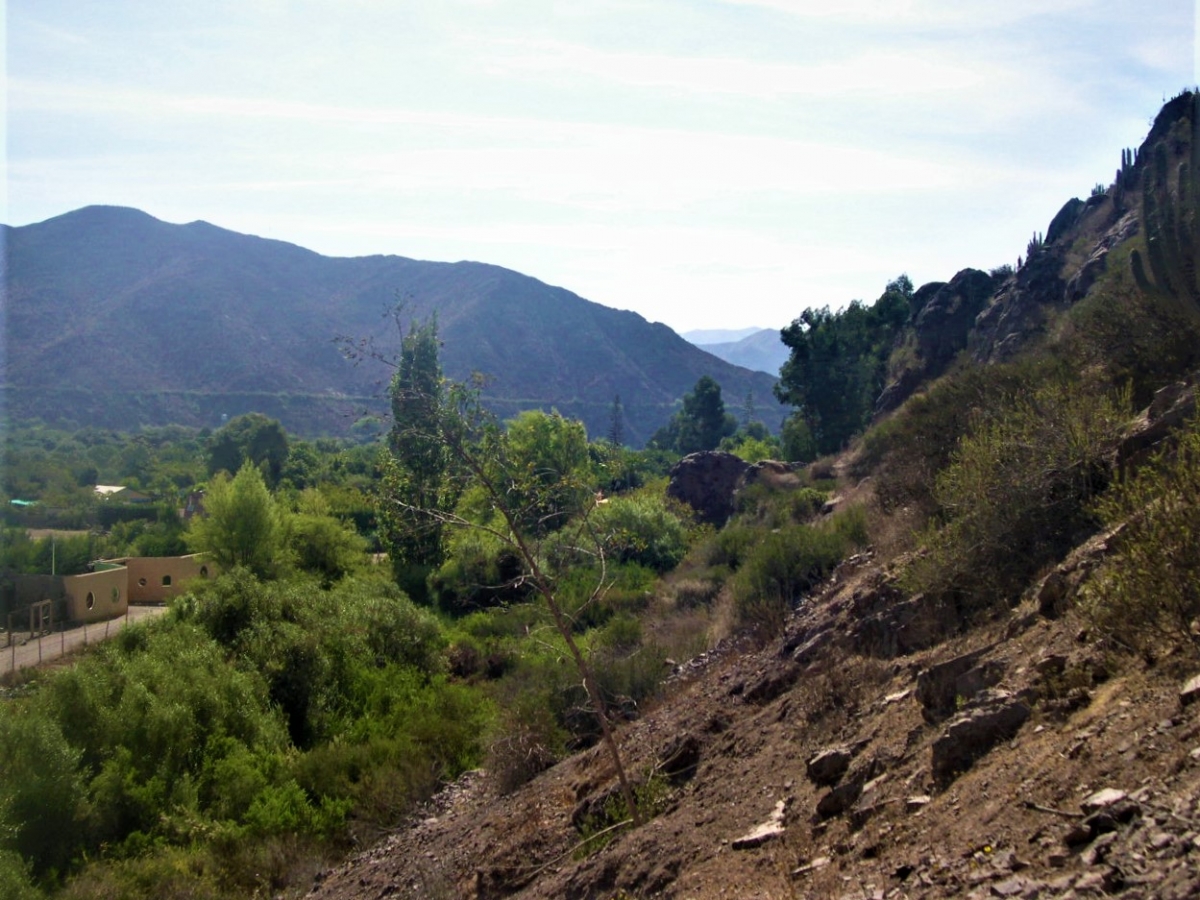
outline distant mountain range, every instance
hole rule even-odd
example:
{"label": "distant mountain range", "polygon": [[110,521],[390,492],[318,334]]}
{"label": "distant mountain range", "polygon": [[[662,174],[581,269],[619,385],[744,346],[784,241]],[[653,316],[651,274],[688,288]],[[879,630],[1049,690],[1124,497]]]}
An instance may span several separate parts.
{"label": "distant mountain range", "polygon": [[755,328],[735,331],[693,331],[685,333],[684,337],[698,347],[732,364],[756,371],[777,375],[780,368],[790,355],[790,350],[781,342],[781,329],[760,329]]}
{"label": "distant mountain range", "polygon": [[591,435],[607,434],[615,396],[621,397],[625,442],[639,446],[668,418],[678,400],[704,374],[718,381],[731,408],[751,394],[769,427],[777,427],[785,411],[772,399],[773,376],[735,366],[697,348],[663,325],[650,323],[635,313],[610,309],[511,270],[476,262],[436,263],[389,256],[332,259],[288,243],[240,234],[203,222],[174,226],[127,207],[88,207],[40,223],[4,229],[6,276],[3,390],[8,416],[68,424],[124,428],[170,423],[216,427],[224,417],[254,410],[276,417],[298,434],[344,433],[359,416],[383,412],[390,368],[374,358],[353,365],[342,356],[342,343],[366,341],[385,357],[395,354],[399,341],[391,311],[401,299],[406,317],[437,315],[447,375],[461,379],[477,371],[489,376],[484,399],[502,417],[530,408],[554,409],[585,422]]}

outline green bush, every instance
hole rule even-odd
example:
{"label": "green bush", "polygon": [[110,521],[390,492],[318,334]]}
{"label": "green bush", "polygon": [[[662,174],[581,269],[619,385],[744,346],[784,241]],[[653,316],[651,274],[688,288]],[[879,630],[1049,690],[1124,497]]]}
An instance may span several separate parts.
{"label": "green bush", "polygon": [[[35,704],[26,701],[6,703],[0,706],[0,758],[3,762],[3,776],[0,780],[0,849],[15,851],[31,863],[36,874],[43,875],[65,872],[82,846],[85,805],[84,785],[79,769],[80,752],[69,744],[54,719]],[[10,872],[3,876],[17,882],[16,874]]]}
{"label": "green bush", "polygon": [[1164,454],[1126,481],[1115,486],[1098,504],[1098,511],[1107,525],[1124,525],[1117,540],[1117,549],[1083,590],[1083,609],[1100,631],[1116,643],[1153,657],[1165,644],[1183,645],[1194,653],[1200,650],[1196,624],[1200,616],[1200,422],[1191,423],[1174,454]]}
{"label": "green bush", "polygon": [[1106,487],[1110,476],[1107,460],[1128,415],[1128,395],[1107,396],[1094,393],[1064,379],[1055,379],[1011,400],[995,418],[986,421],[961,440],[948,466],[935,478],[934,497],[942,514],[921,536],[927,552],[913,561],[905,576],[906,587],[950,601],[966,613],[1014,600],[1036,570],[1055,561],[1098,524],[1089,502]]}
{"label": "green bush", "polygon": [[[762,634],[775,634],[781,628],[789,611],[800,597],[823,579],[864,535],[860,526],[844,524],[851,519],[846,513],[818,525],[793,525],[758,536],[741,567],[732,579],[733,596],[740,620]],[[855,522],[862,517],[855,514]]]}
{"label": "green bush", "polygon": [[0,895],[10,900],[42,900],[43,894],[33,885],[29,866],[19,853],[9,850],[0,849]]}

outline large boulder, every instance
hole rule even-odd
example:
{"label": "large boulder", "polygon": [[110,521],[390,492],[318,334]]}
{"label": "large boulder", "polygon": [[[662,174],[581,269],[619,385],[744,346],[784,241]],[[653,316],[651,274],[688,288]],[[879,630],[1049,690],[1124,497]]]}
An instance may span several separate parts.
{"label": "large boulder", "polygon": [[669,476],[668,495],[689,505],[701,520],[719,527],[725,523],[734,511],[734,496],[740,480],[749,466],[744,460],[732,454],[718,451],[704,451],[687,455],[671,469]]}

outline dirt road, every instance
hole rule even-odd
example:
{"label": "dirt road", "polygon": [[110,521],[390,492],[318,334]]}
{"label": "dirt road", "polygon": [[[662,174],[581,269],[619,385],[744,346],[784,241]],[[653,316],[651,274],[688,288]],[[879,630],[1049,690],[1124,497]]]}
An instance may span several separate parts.
{"label": "dirt road", "polygon": [[24,644],[20,643],[22,637],[19,633],[14,644],[0,647],[0,673],[9,672],[50,662],[89,644],[104,640],[117,634],[126,624],[161,614],[167,609],[163,606],[131,606],[127,617],[82,626],[26,640]]}

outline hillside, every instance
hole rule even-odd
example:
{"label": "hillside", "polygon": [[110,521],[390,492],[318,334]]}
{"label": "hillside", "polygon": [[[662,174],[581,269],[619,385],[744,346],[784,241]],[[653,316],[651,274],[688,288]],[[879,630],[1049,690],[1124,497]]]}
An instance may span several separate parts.
{"label": "hillside", "polygon": [[[299,433],[342,433],[365,411],[380,413],[389,368],[370,358],[356,366],[344,360],[339,340],[368,341],[386,358],[398,347],[396,328],[388,312],[402,299],[410,316],[438,315],[446,374],[462,379],[477,371],[488,375],[487,400],[504,417],[526,408],[551,408],[584,421],[593,435],[607,432],[614,396],[621,396],[627,441],[640,444],[669,417],[675,402],[705,373],[716,379],[730,399],[753,394],[761,410],[774,405],[771,377],[730,365],[693,347],[664,325],[649,323],[637,314],[607,308],[510,270],[475,262],[433,263],[392,256],[329,258],[287,243],[239,234],[202,222],[171,225],[131,208],[87,207],[41,223],[4,230],[7,276],[4,390],[9,416],[121,428],[170,423],[215,427],[225,417],[253,410],[274,416]],[[782,415],[765,415],[773,428]]]}
{"label": "hillside", "polygon": [[[653,793],[653,819],[636,829],[613,813],[606,845],[586,841],[616,793],[615,776],[598,747],[569,757],[507,795],[478,772],[457,782],[384,842],[317,876],[308,897],[319,900],[365,897],[712,898],[1185,898],[1200,896],[1200,655],[1196,641],[1200,451],[1195,402],[1200,354],[1200,97],[1188,92],[1166,104],[1138,152],[1126,151],[1113,186],[1066,205],[1030,243],[1017,270],[964,271],[911,293],[911,313],[885,358],[886,377],[872,428],[840,456],[777,476],[782,508],[800,484],[835,483],[837,496],[814,521],[859,508],[869,523],[871,547],[844,560],[814,590],[785,597],[783,618],[756,629],[730,630],[708,651],[672,666],[658,701],[628,716],[618,735],[629,767]],[[724,527],[730,547],[766,542],[781,530],[762,483],[729,502],[741,512]],[[716,603],[736,607],[738,582],[715,552],[679,577],[722,584]],[[658,600],[668,608],[684,593],[668,584]]]}

